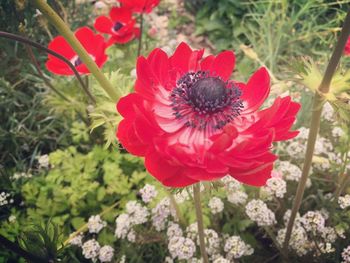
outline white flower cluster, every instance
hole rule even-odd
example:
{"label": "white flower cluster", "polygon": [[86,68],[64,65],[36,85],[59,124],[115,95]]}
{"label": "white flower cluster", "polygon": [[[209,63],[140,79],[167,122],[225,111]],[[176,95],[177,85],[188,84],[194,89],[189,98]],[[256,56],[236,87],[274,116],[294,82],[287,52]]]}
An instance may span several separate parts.
{"label": "white flower cluster", "polygon": [[247,215],[250,219],[258,224],[258,226],[268,226],[272,225],[276,223],[275,215],[267,206],[262,200],[260,200],[254,199],[247,203],[245,207],[245,211]]}
{"label": "white flower cluster", "polygon": [[111,262],[113,258],[114,254],[114,250],[111,246],[107,245],[106,245],[102,247],[101,248],[99,252],[99,258],[100,262]]}
{"label": "white flower cluster", "polygon": [[165,229],[166,222],[168,218],[170,215],[175,216],[175,212],[173,208],[171,207],[169,198],[163,198],[152,210],[152,223],[153,225],[157,231],[161,231]]}
{"label": "white flower cluster", "polygon": [[332,227],[324,227],[322,231],[321,229],[321,235],[325,242],[328,243],[334,243],[336,240],[338,236],[337,235],[337,234],[336,230]]}
{"label": "white flower cluster", "polygon": [[173,222],[169,222],[167,232],[167,236],[169,239],[173,237],[179,237],[183,235],[183,232],[181,228],[178,224]]}
{"label": "white flower cluster", "polygon": [[49,166],[49,155],[45,154],[38,157],[38,159],[39,167],[42,168],[48,168]]}
{"label": "white flower cluster", "polygon": [[115,236],[118,238],[122,238],[122,239],[126,238],[131,242],[135,242],[136,238],[136,234],[132,229],[133,226],[145,223],[148,219],[149,213],[148,209],[135,201],[129,201],[126,205],[126,211],[127,213],[120,214],[116,219],[116,223]]}
{"label": "white flower cluster", "polygon": [[[286,226],[287,226],[291,215],[291,211],[289,208],[285,213],[283,217],[283,221]],[[300,226],[300,222],[301,224],[300,220],[301,218],[299,212],[297,212],[296,217],[294,223],[294,225],[296,225]]]}
{"label": "white flower cluster", "polygon": [[228,192],[227,194],[227,198],[229,202],[235,205],[245,204],[247,202],[248,196],[245,192],[240,190],[241,191],[233,192]]}
{"label": "white flower cluster", "polygon": [[10,223],[14,223],[17,219],[18,218],[14,215],[10,215],[8,219],[8,220]]}
{"label": "white flower cluster", "polygon": [[214,263],[230,263],[230,260],[223,258],[225,257],[220,256],[216,258],[213,262]]}
{"label": "white flower cluster", "polygon": [[252,255],[254,251],[254,250],[251,246],[247,244],[238,236],[230,236],[226,241],[224,246],[224,250],[227,254],[226,258],[230,260],[239,258],[243,256]]}
{"label": "white flower cluster", "polygon": [[107,224],[106,222],[101,219],[100,215],[94,215],[96,216],[91,216],[88,221],[88,228],[90,233],[96,233],[96,234],[100,232]]}
{"label": "white flower cluster", "polygon": [[154,185],[147,184],[139,191],[142,199],[146,204],[150,202],[156,197],[158,193]]}
{"label": "white flower cluster", "polygon": [[137,225],[142,224],[146,222],[149,215],[149,213],[148,209],[135,201],[129,201],[126,205],[126,209],[127,213],[129,216],[129,223],[132,225]]}
{"label": "white flower cluster", "polygon": [[345,209],[349,207],[350,207],[350,195],[348,194],[347,194],[344,196],[339,197],[338,202],[339,205],[341,209]]}
{"label": "white flower cluster", "polygon": [[124,239],[127,235],[131,227],[132,227],[129,222],[129,215],[127,214],[120,214],[116,219],[116,224],[115,235],[117,238],[121,238]]}
{"label": "white flower cluster", "polygon": [[235,205],[245,204],[248,198],[248,196],[244,191],[242,188],[241,183],[239,182],[235,179],[228,175],[222,179],[223,184],[224,183],[227,195],[227,200],[231,203]]}
{"label": "white flower cluster", "polygon": [[32,178],[32,174],[28,173],[20,172],[22,173],[14,173],[12,177],[13,180],[18,180],[22,178]]}
{"label": "white flower cluster", "polygon": [[[336,250],[334,249],[336,248],[332,247],[332,244],[328,242],[326,243],[322,243],[318,244],[320,252],[323,254],[327,254],[332,253]],[[318,253],[319,255],[319,253],[316,249],[316,254]]]}
{"label": "white flower cluster", "polygon": [[189,225],[186,229],[187,237],[192,239],[193,240],[197,240],[198,234],[198,228],[197,223],[193,223]]}
{"label": "white flower cluster", "polygon": [[221,199],[217,197],[214,197],[210,199],[208,205],[211,210],[211,212],[212,214],[216,214],[222,212],[224,209],[224,204]]}
{"label": "white flower cluster", "polygon": [[99,243],[94,239],[91,239],[82,244],[82,252],[83,256],[87,259],[91,259],[94,263],[98,258],[101,262],[111,262],[113,258],[114,254],[114,249],[110,246],[106,245],[101,247]]}
{"label": "white flower cluster", "polygon": [[319,211],[309,211],[301,217],[301,223],[304,228],[307,232],[317,233],[318,232],[322,232],[325,227],[325,219],[321,212]]}
{"label": "white flower cluster", "polygon": [[83,239],[83,235],[84,234],[80,233],[79,234],[70,239],[69,244],[72,245],[76,246],[81,247],[83,243],[82,244]]}
{"label": "white flower cluster", "polygon": [[296,139],[301,140],[306,140],[308,139],[309,129],[304,127],[302,127],[298,129],[299,133],[296,138]]}
{"label": "white flower cluster", "polygon": [[194,242],[189,238],[187,238],[180,236],[176,236],[169,239],[168,248],[169,252],[171,255],[173,259],[177,258],[180,260],[188,260],[192,258],[196,251],[196,247]]}
{"label": "white flower cluster", "polygon": [[0,194],[0,206],[3,206],[9,204],[9,203],[13,203],[14,201],[11,197],[11,199],[8,198],[12,195],[10,193],[2,192]]}
{"label": "white flower cluster", "polygon": [[342,263],[350,263],[350,244],[348,247],[344,248],[344,249],[341,255],[343,260]]}
{"label": "white flower cluster", "polygon": [[[301,169],[297,166],[287,161],[281,161],[277,163],[278,167],[278,172],[279,170],[282,174],[285,180],[299,182],[302,173]],[[308,178],[307,180],[306,187],[310,187],[311,185],[311,180]]]}
{"label": "white flower cluster", "polygon": [[334,121],[334,117],[333,119],[334,114],[334,110],[332,106],[328,102],[324,104],[322,112],[322,115],[321,115],[325,120],[330,121]]}
{"label": "white flower cluster", "polygon": [[83,256],[87,259],[91,259],[91,260],[95,261],[99,255],[100,248],[101,248],[99,244],[95,239],[93,239],[86,241],[82,246],[82,252]]}
{"label": "white flower cluster", "polygon": [[332,130],[332,133],[333,137],[339,138],[337,137],[342,137],[345,133],[342,128],[336,126],[336,128],[335,126]]}
{"label": "white flower cluster", "polygon": [[[303,228],[299,225],[295,224],[293,228],[289,243],[289,246],[298,254],[296,255],[302,256],[308,253],[310,249],[311,246],[307,236],[307,234]],[[286,228],[285,228],[278,230],[277,237],[277,241],[282,248],[285,238],[286,232]]]}
{"label": "white flower cluster", "polygon": [[281,178],[277,177],[273,177],[268,179],[266,184],[265,186],[261,188],[261,193],[267,200],[271,200],[273,197],[274,196],[278,198],[283,198],[285,194],[287,191],[287,185],[285,181]]}
{"label": "white flower cluster", "polygon": [[[215,231],[211,229],[204,229],[205,240],[205,244],[208,255],[214,256],[219,252],[221,239],[220,238],[216,231]],[[189,238],[196,242],[197,246],[198,245],[200,244],[198,232],[198,228],[197,223],[191,223],[186,229],[187,238]]]}
{"label": "white flower cluster", "polygon": [[[205,240],[205,244],[207,253],[214,256],[215,254],[219,253],[220,245],[220,241],[221,241],[217,232],[211,229],[206,229],[204,230]],[[199,237],[197,239],[197,245],[199,245],[200,244]]]}
{"label": "white flower cluster", "polygon": [[234,192],[239,191],[241,187],[241,183],[229,175],[228,175],[224,177],[220,180],[224,183],[225,187],[225,189],[230,192]]}
{"label": "white flower cluster", "polygon": [[174,195],[175,201],[179,204],[180,204],[190,199],[190,196],[188,192],[185,189],[179,192]]}
{"label": "white flower cluster", "polygon": [[330,140],[327,139],[323,137],[319,137],[316,142],[315,147],[314,153],[317,155],[321,155],[322,154],[331,152],[333,150],[333,146]]}

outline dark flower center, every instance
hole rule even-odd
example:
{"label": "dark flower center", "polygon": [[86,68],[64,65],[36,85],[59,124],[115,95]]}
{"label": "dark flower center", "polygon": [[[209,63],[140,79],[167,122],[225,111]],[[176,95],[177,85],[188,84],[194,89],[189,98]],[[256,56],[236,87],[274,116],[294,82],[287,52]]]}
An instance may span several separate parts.
{"label": "dark flower center", "polygon": [[74,66],[77,67],[82,64],[82,62],[80,58],[78,57],[74,62]]}
{"label": "dark flower center", "polygon": [[212,113],[220,111],[223,108],[227,106],[230,102],[229,94],[231,90],[225,87],[225,83],[219,78],[210,77],[206,78],[200,79],[192,85],[192,86],[188,91],[188,96],[189,100],[193,106],[196,111],[201,114]]}
{"label": "dark flower center", "polygon": [[170,97],[175,116],[179,119],[187,118],[187,125],[201,129],[206,129],[210,124],[212,129],[219,129],[223,127],[235,117],[239,115],[243,107],[242,101],[240,100],[241,90],[232,83],[231,81],[225,82],[219,77],[213,77],[209,76],[208,72],[200,71],[185,74],[177,83],[177,86],[174,88]]}
{"label": "dark flower center", "polygon": [[123,26],[123,24],[119,22],[116,22],[113,27],[113,30],[116,32],[120,30]]}

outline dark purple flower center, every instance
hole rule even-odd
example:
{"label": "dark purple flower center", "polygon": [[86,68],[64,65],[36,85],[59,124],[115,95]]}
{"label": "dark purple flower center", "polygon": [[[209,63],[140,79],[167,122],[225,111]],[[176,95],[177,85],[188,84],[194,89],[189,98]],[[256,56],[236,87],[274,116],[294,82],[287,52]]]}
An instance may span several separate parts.
{"label": "dark purple flower center", "polygon": [[123,24],[119,22],[116,22],[113,27],[113,30],[116,32],[120,30],[123,26]]}
{"label": "dark purple flower center", "polygon": [[175,116],[179,119],[187,118],[187,125],[201,129],[205,129],[209,125],[211,125],[213,129],[220,129],[239,115],[243,107],[242,101],[240,100],[241,90],[232,83],[231,81],[225,82],[219,77],[213,77],[209,76],[208,72],[200,71],[185,74],[182,78],[178,80],[177,85],[173,90],[170,97]]}
{"label": "dark purple flower center", "polygon": [[74,62],[74,66],[77,67],[82,64],[82,62],[80,58],[78,56],[77,58]]}

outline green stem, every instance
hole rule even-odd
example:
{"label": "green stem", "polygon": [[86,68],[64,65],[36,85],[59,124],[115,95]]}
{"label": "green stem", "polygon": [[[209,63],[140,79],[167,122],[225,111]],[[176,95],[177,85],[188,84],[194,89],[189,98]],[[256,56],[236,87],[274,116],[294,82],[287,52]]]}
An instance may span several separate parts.
{"label": "green stem", "polygon": [[112,100],[116,102],[120,98],[121,94],[119,90],[115,90],[113,86],[101,71],[94,61],[89,55],[81,44],[76,38],[74,34],[52,8],[47,4],[45,0],[32,0],[36,6],[42,13],[55,27],[61,35],[62,35],[75,51],[79,57],[99,83],[109,96]]}
{"label": "green stem", "polygon": [[141,13],[140,16],[140,34],[138,46],[138,54],[137,52],[138,58],[141,54],[142,49],[142,45],[143,29],[143,24],[144,20],[143,17],[143,13]]}
{"label": "green stem", "polygon": [[170,201],[171,205],[172,205],[176,212],[176,215],[179,221],[180,225],[185,226],[185,221],[180,210],[179,206],[176,201],[172,193],[168,191],[167,191]]}
{"label": "green stem", "polygon": [[200,244],[201,255],[203,259],[203,263],[209,263],[208,257],[205,246],[205,239],[203,221],[203,217],[201,205],[200,194],[200,183],[193,185],[194,202],[195,206],[197,220],[198,232]]}
{"label": "green stem", "polygon": [[308,137],[307,146],[304,162],[301,178],[299,182],[291,213],[290,219],[288,223],[286,234],[283,247],[284,253],[287,256],[289,242],[297,213],[300,207],[305,189],[308,176],[311,167],[314,150],[318,132],[319,130],[321,116],[323,105],[324,100],[320,93],[327,93],[330,88],[330,84],[340,59],[344,49],[347,40],[350,34],[350,10],[349,10],[345,19],[339,40],[332,55],[328,65],[321,83],[319,87],[314,96],[312,109],[312,113],[310,129]]}
{"label": "green stem", "polygon": [[340,196],[350,181],[350,175],[344,174],[344,177],[340,185],[337,189],[334,195],[335,197],[334,196],[334,201],[337,202]]}

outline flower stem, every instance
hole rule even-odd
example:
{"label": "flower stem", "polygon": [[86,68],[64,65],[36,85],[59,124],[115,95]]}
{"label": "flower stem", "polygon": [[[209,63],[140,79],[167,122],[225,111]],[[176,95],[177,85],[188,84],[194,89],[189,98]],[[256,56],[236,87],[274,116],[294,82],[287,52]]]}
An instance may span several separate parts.
{"label": "flower stem", "polygon": [[177,203],[172,193],[168,191],[167,191],[170,201],[171,204],[174,209],[175,209],[177,218],[178,218],[180,224],[184,226],[185,226],[185,222],[186,223],[183,217],[178,204]]}
{"label": "flower stem", "polygon": [[200,183],[193,185],[194,202],[195,206],[197,220],[198,232],[200,244],[201,256],[202,254],[203,262],[205,263],[209,263],[208,257],[205,246],[204,226],[203,225],[203,217],[201,205],[200,194]]}
{"label": "flower stem", "polygon": [[79,82],[83,90],[92,102],[95,104],[96,102],[94,98],[85,85],[80,75],[72,63],[67,59],[61,55],[49,49],[42,45],[27,38],[15,34],[7,33],[9,32],[0,31],[0,37],[1,37],[17,41],[24,44],[32,46],[47,53],[52,55],[61,60],[65,63],[71,68]]}
{"label": "flower stem", "polygon": [[318,132],[319,130],[321,116],[324,100],[321,94],[328,92],[330,88],[330,84],[340,59],[342,54],[348,38],[350,34],[350,10],[349,10],[345,19],[339,40],[332,55],[328,65],[321,83],[319,87],[314,96],[312,110],[312,114],[309,134],[308,137],[306,152],[304,162],[301,178],[299,182],[289,222],[288,223],[286,234],[283,247],[285,254],[287,254],[289,242],[297,213],[300,207],[305,189],[308,176],[311,167],[314,150]]}
{"label": "flower stem", "polygon": [[143,21],[144,23],[143,13],[141,13],[140,16],[140,33],[138,47],[138,51],[137,56],[139,57],[141,54],[142,49],[142,45],[143,29]]}
{"label": "flower stem", "polygon": [[337,202],[340,196],[350,181],[350,175],[344,174],[343,176],[343,180],[342,180],[340,185],[337,189],[334,195],[334,201]]}
{"label": "flower stem", "polygon": [[45,0],[35,0],[33,1],[36,6],[55,27],[58,31],[67,41],[75,51],[84,64],[85,64],[91,73],[110,97],[113,101],[117,101],[121,95],[120,91],[114,89],[113,85],[109,81],[86,51],[79,41],[78,41],[73,33],[63,21],[56,13],[46,2]]}

